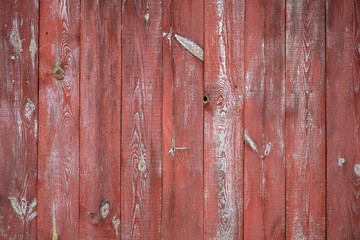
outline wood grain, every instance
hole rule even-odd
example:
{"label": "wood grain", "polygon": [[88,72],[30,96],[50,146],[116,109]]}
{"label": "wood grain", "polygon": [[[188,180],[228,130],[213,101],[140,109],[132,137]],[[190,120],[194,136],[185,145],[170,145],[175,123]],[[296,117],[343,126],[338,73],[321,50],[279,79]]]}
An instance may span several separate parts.
{"label": "wood grain", "polygon": [[162,238],[167,239],[203,239],[203,117],[203,101],[204,97],[203,86],[203,63],[201,59],[203,46],[203,1],[197,0],[193,1],[189,0],[183,1],[174,0],[163,2],[163,55],[164,67],[163,126],[163,193]]}
{"label": "wood grain", "polygon": [[327,239],[360,239],[360,202],[359,198],[360,192],[360,152],[359,145],[360,135],[359,131],[360,119],[360,95],[359,91],[360,83],[359,77],[360,69],[360,4],[357,0],[344,2],[340,1],[328,0],[326,12],[326,27],[327,31],[326,36],[326,106],[327,128]]}
{"label": "wood grain", "polygon": [[325,136],[326,132],[325,123],[325,7],[325,1],[292,1],[287,1],[286,12],[286,103],[286,229],[286,238],[291,239],[325,239]]}
{"label": "wood grain", "polygon": [[107,0],[105,1],[82,1],[81,6],[81,76],[80,149],[80,239],[120,239],[120,148],[121,82],[121,4],[116,0]]}
{"label": "wood grain", "polygon": [[19,3],[15,1],[3,1],[0,6],[0,63],[1,67],[0,74],[0,178],[0,239],[32,239],[36,238],[37,218],[37,138],[38,116],[38,28],[39,14],[37,1],[23,1]]}
{"label": "wood grain", "polygon": [[205,90],[209,99],[204,109],[204,190],[204,239],[241,239],[243,235],[243,119],[244,83],[244,11],[244,1],[206,0],[205,5],[205,49],[204,58]]}
{"label": "wood grain", "polygon": [[285,8],[284,1],[277,0],[267,1],[256,0],[246,2],[245,11],[245,129],[244,133],[245,147],[244,186],[244,239],[285,239],[285,131]]}
{"label": "wood grain", "polygon": [[161,47],[161,2],[154,0],[147,1],[123,1],[122,12],[123,29],[122,36],[122,101],[121,180],[121,239],[160,239],[161,229],[161,118],[162,108]]}
{"label": "wood grain", "polygon": [[42,1],[40,9],[40,50],[39,99],[39,155],[38,164],[39,176],[38,239],[79,239],[79,233],[79,60],[80,28],[80,1],[73,0],[51,1]]}

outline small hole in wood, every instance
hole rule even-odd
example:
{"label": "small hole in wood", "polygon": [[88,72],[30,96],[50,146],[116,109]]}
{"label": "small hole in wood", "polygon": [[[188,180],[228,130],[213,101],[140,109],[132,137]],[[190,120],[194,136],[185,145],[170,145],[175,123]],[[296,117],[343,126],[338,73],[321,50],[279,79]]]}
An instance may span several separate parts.
{"label": "small hole in wood", "polygon": [[209,98],[207,93],[205,91],[204,96],[204,100],[203,98],[204,104],[205,105],[209,102]]}

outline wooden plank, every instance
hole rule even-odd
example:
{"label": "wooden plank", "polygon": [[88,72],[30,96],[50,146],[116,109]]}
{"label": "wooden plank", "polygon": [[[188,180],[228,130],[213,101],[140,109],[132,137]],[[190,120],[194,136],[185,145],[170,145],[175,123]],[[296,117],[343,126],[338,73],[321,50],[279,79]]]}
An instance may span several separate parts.
{"label": "wooden plank", "polygon": [[0,34],[0,110],[0,234],[0,239],[36,239],[37,215],[37,139],[38,113],[38,22],[39,16],[38,1],[26,0],[20,3],[13,1],[2,1],[0,8],[0,23],[1,27]]}
{"label": "wooden plank", "polygon": [[164,132],[163,159],[163,205],[162,226],[164,239],[203,239],[203,233],[203,114],[203,101],[204,97],[203,86],[203,8],[203,0],[187,1],[174,0],[163,2],[163,56],[164,68],[163,125]]}
{"label": "wooden plank", "polygon": [[82,1],[81,6],[81,50],[81,107],[80,115],[81,121],[80,132],[80,239],[120,239],[119,225],[120,221],[120,135],[121,91],[121,6],[117,0],[107,0],[103,1]]}
{"label": "wooden plank", "polygon": [[204,119],[204,201],[204,223],[205,239],[243,239],[243,233],[243,112],[244,90],[244,11],[244,1],[205,0],[205,47],[204,58],[205,90],[209,99],[205,106]]}
{"label": "wooden plank", "polygon": [[79,217],[79,69],[80,13],[80,1],[75,0],[42,1],[40,11],[40,36],[39,101],[39,153],[38,166],[39,176],[38,239],[44,239],[78,239]]}
{"label": "wooden plank", "polygon": [[305,1],[288,0],[286,9],[286,110],[286,237],[290,239],[325,239],[325,137],[326,132],[325,123],[325,6],[325,2],[319,0]]}
{"label": "wooden plank", "polygon": [[244,187],[244,239],[285,239],[285,233],[285,147],[285,67],[285,1],[275,0],[268,1],[256,0],[246,2],[245,13],[245,126],[244,134],[245,146]]}
{"label": "wooden plank", "polygon": [[161,229],[161,118],[162,108],[161,48],[161,2],[156,0],[147,1],[123,1],[122,12],[123,29],[122,40],[122,101],[121,180],[121,239],[160,239]]}
{"label": "wooden plank", "polygon": [[360,9],[360,5],[359,1],[341,1],[327,0],[326,23],[326,55],[327,59],[326,76],[326,82],[327,152],[327,234],[328,239],[360,239],[360,202],[359,198],[360,192],[360,151],[359,146],[360,134],[359,130],[360,120],[360,95],[359,91],[360,83]]}

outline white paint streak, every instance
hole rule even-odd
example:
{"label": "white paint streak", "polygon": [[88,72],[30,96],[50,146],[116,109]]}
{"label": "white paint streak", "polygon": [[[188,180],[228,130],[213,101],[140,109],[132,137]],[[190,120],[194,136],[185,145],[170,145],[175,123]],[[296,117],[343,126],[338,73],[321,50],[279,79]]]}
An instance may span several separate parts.
{"label": "white paint streak", "polygon": [[18,53],[22,52],[22,41],[20,37],[19,31],[19,27],[17,18],[16,16],[13,20],[13,24],[12,29],[10,35],[10,42],[13,47],[14,47],[17,52]]}
{"label": "white paint streak", "polygon": [[31,33],[32,35],[29,47],[29,51],[31,55],[33,71],[34,71],[35,67],[35,54],[37,50],[37,45],[35,39],[34,26],[35,25],[31,24]]}
{"label": "white paint streak", "polygon": [[345,162],[345,158],[339,158],[338,161],[338,165],[339,167],[343,166],[343,165]]}
{"label": "white paint streak", "polygon": [[110,207],[109,203],[105,202],[106,203],[103,203],[100,209],[100,214],[102,218],[103,219],[104,219],[108,216]]}
{"label": "white paint streak", "polygon": [[245,130],[244,135],[245,141],[249,144],[252,149],[258,153],[259,152],[257,146],[253,140],[249,137],[247,130]]}
{"label": "white paint streak", "polygon": [[37,212],[33,212],[33,211],[37,204],[37,200],[35,197],[28,205],[28,203],[25,198],[22,198],[20,202],[19,202],[17,198],[13,197],[9,197],[10,202],[13,210],[17,215],[18,218],[22,220],[22,222],[27,224],[29,222],[37,216]]}
{"label": "white paint streak", "polygon": [[28,97],[27,102],[25,106],[25,116],[28,121],[32,120],[31,119],[31,117],[35,109],[35,107],[31,100]]}
{"label": "white paint streak", "polygon": [[118,230],[118,228],[120,224],[120,219],[116,216],[114,216],[112,222],[113,225],[116,232],[116,236],[118,236],[119,235]]}
{"label": "white paint streak", "polygon": [[355,164],[354,167],[354,172],[357,177],[360,177],[360,164]]}
{"label": "white paint streak", "polygon": [[182,46],[195,56],[199,58],[199,59],[203,61],[204,57],[203,49],[195,43],[192,41],[188,39],[183,37],[176,34],[175,33],[175,37],[179,42]]}
{"label": "white paint streak", "polygon": [[268,156],[270,152],[272,147],[272,143],[270,141],[266,146],[264,153],[265,156]]}

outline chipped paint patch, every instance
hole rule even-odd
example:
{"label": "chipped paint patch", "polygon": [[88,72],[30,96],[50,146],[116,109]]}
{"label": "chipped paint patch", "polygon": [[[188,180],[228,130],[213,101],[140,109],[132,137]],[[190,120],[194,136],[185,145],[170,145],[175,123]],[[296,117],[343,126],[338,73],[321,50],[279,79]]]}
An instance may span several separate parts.
{"label": "chipped paint patch", "polygon": [[354,167],[354,172],[357,177],[360,177],[360,164],[355,164]]}
{"label": "chipped paint patch", "polygon": [[31,100],[28,97],[27,102],[25,106],[25,116],[28,121],[32,120],[31,119],[31,117],[35,109],[35,107]]}
{"label": "chipped paint patch", "polygon": [[55,210],[53,207],[53,216],[52,221],[53,225],[52,234],[52,240],[57,240],[58,238],[56,230],[56,221]]}
{"label": "chipped paint patch", "polygon": [[177,34],[175,34],[175,38],[178,40],[181,45],[191,53],[198,58],[203,61],[204,57],[203,49],[195,43],[192,41],[188,39]]}
{"label": "chipped paint patch", "polygon": [[12,46],[13,46],[18,53],[22,52],[22,41],[19,33],[19,29],[17,17],[13,19],[13,24],[12,29],[10,35],[10,42]]}
{"label": "chipped paint patch", "polygon": [[144,172],[146,169],[146,161],[145,163],[144,159],[142,159],[139,161],[138,168],[140,172]]}
{"label": "chipped paint patch", "polygon": [[103,219],[104,219],[108,216],[110,207],[110,204],[108,202],[104,202],[101,207],[100,210],[100,214],[102,218]]}
{"label": "chipped paint patch", "polygon": [[114,216],[112,220],[112,223],[116,232],[116,233],[117,238],[119,234],[118,231],[119,231],[118,228],[120,224],[120,219],[116,216]]}
{"label": "chipped paint patch", "polygon": [[344,162],[345,164],[345,158],[339,158],[338,161],[338,166],[341,166],[339,167],[343,166]]}
{"label": "chipped paint patch", "polygon": [[31,56],[32,62],[33,71],[35,68],[35,54],[37,50],[37,45],[35,39],[34,26],[35,25],[31,24],[31,33],[32,35],[29,47],[29,51]]}
{"label": "chipped paint patch", "polygon": [[150,16],[148,12],[144,15],[144,18],[146,22],[147,23],[148,23]]}
{"label": "chipped paint patch", "polygon": [[249,144],[252,149],[258,153],[259,152],[257,146],[254,141],[250,138],[248,133],[246,129],[244,133],[244,138],[247,143]]}
{"label": "chipped paint patch", "polygon": [[272,143],[270,141],[266,146],[264,153],[265,156],[268,156],[270,153],[272,147]]}

